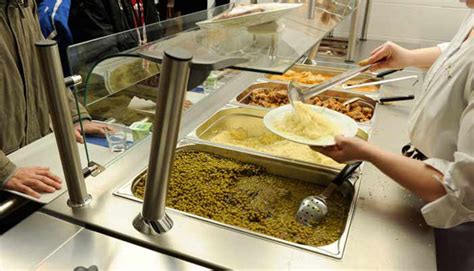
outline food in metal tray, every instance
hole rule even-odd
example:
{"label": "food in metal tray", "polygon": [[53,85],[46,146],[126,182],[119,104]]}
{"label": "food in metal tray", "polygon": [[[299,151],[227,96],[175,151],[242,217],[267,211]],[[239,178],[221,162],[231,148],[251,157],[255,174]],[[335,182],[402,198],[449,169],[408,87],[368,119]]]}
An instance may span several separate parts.
{"label": "food in metal tray", "polygon": [[[226,129],[222,129],[216,132],[216,134],[209,138],[209,140],[218,143],[225,144],[252,149],[261,152],[270,154],[281,157],[298,160],[315,164],[337,168],[342,168],[344,164],[340,164],[330,158],[310,149],[308,146],[292,142],[270,132],[261,126],[262,132],[255,133],[255,129],[259,129],[256,127],[238,127],[240,128]],[[253,129],[253,131],[248,130]]]}
{"label": "food in metal tray", "polygon": [[[321,246],[330,244],[338,240],[343,231],[350,206],[350,200],[339,193],[328,199],[328,204],[331,211],[316,228],[305,227],[297,223],[294,216],[302,199],[309,195],[320,193],[325,188],[317,184],[284,178],[267,173],[264,168],[251,164],[247,164],[205,152],[189,151],[183,151],[176,154],[167,197],[167,206],[178,210],[281,239],[291,242],[314,246]],[[133,192],[136,197],[143,198],[146,174],[140,178]]]}
{"label": "food in metal tray", "polygon": [[288,98],[288,93],[286,89],[274,88],[259,88],[254,90],[249,94],[248,98],[248,102],[244,101],[239,101],[241,102],[253,105],[261,106],[269,108],[275,108],[289,103]]}
{"label": "food in metal tray", "polygon": [[[282,75],[270,75],[267,77],[271,80],[280,81],[296,81],[300,83],[307,84],[311,85],[318,84],[333,77],[333,76],[327,74],[313,73],[309,71],[303,71],[299,72],[291,69]],[[367,86],[365,87],[355,88],[354,90],[362,92],[374,92],[378,90],[378,86]],[[354,79],[353,80],[349,80],[345,83],[349,85],[354,85],[358,84],[361,80]]]}
{"label": "food in metal tray", "polygon": [[359,122],[364,122],[368,121],[372,118],[373,114],[373,108],[369,106],[365,106],[361,104],[357,103],[353,103],[345,105],[340,101],[336,98],[332,97],[326,98],[316,96],[309,99],[309,103],[315,105],[320,106],[331,109],[344,114]]}
{"label": "food in metal tray", "polygon": [[285,73],[282,75],[271,75],[270,74],[269,79],[279,81],[296,81],[305,84],[318,84],[326,80],[331,78],[331,76],[326,76],[322,74],[314,74],[310,71],[306,71],[298,72],[290,69]]}
{"label": "food in metal tray", "polygon": [[[369,106],[357,102],[346,105],[343,105],[344,100],[334,97],[316,96],[309,99],[307,102],[311,104],[328,108],[344,114],[359,122],[365,122],[370,120],[373,115],[373,108]],[[270,88],[260,88],[252,90],[246,97],[238,102],[246,104],[266,107],[267,108],[276,108],[289,103],[286,89],[268,87]]]}

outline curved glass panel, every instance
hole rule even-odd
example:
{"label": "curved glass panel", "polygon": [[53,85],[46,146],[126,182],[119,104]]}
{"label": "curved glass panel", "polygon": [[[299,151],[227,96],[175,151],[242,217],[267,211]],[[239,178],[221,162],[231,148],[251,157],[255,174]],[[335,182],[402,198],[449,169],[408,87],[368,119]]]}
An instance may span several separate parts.
{"label": "curved glass panel", "polygon": [[[160,60],[165,49],[179,47],[187,50],[193,54],[193,64],[210,64],[230,58],[245,58],[246,62],[235,65],[233,69],[271,73],[283,73],[299,60],[341,21],[353,11],[354,0],[316,0],[314,14],[310,16],[307,2],[287,13],[276,21],[264,24],[242,27],[234,27],[201,28],[196,24],[229,10],[228,5],[168,20],[74,45],[68,48],[68,54],[71,71],[82,76],[84,83],[75,89],[79,102],[85,106],[95,121],[114,122],[126,126],[126,140],[127,148],[131,148],[148,137],[150,128],[146,126],[141,132],[132,129],[136,123],[152,124],[160,77]],[[198,102],[209,94],[218,92],[220,84],[224,84],[237,74],[226,70],[213,72],[203,86],[188,92],[186,108],[193,104],[199,106]],[[107,139],[88,136],[85,146],[92,160],[106,166],[120,157],[123,153],[109,151]],[[224,104],[228,101],[220,101]]]}

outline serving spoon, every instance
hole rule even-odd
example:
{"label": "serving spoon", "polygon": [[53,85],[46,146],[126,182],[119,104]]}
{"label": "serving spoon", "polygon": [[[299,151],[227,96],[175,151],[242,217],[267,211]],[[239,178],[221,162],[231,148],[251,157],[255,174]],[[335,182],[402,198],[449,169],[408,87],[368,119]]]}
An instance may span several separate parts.
{"label": "serving spoon", "polygon": [[347,164],[336,177],[324,190],[321,194],[314,196],[310,196],[305,198],[301,203],[295,217],[298,222],[306,226],[313,227],[317,226],[320,221],[325,217],[328,212],[327,200],[338,187],[342,185],[347,178],[351,176],[354,171],[363,163],[359,161],[351,164]]}

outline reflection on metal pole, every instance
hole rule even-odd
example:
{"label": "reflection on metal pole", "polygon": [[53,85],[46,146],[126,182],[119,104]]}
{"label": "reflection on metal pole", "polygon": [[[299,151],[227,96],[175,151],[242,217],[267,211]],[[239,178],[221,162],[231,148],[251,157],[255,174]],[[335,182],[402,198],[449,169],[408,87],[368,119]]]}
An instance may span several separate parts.
{"label": "reflection on metal pole", "polygon": [[160,234],[166,232],[172,228],[173,222],[165,212],[165,208],[167,189],[174,158],[178,136],[180,124],[183,103],[188,84],[191,66],[192,55],[185,51],[178,48],[165,50],[162,67],[161,79],[157,96],[155,117],[153,126],[152,143],[148,168],[148,173],[145,190],[144,201],[141,213],[134,219],[133,224],[136,229],[143,233],[150,234]]}
{"label": "reflection on metal pole", "polygon": [[352,14],[351,17],[351,23],[349,37],[348,43],[348,47],[346,59],[345,61],[348,62],[354,62],[355,51],[357,43],[358,28],[359,14],[360,0],[356,0],[355,5],[355,9]]}
{"label": "reflection on metal pole", "polygon": [[372,1],[370,0],[366,0],[366,3],[364,17],[363,23],[361,36],[361,40],[367,40],[368,30],[369,20],[370,20]]}
{"label": "reflection on metal pole", "polygon": [[72,207],[82,207],[88,204],[91,200],[91,196],[87,194],[87,190],[85,185],[78,148],[74,136],[74,132],[71,113],[67,101],[67,91],[65,84],[58,48],[56,41],[50,40],[44,40],[36,43],[36,47],[39,52],[41,70],[46,87],[46,96],[48,101],[49,109],[60,156],[69,195],[68,205]]}

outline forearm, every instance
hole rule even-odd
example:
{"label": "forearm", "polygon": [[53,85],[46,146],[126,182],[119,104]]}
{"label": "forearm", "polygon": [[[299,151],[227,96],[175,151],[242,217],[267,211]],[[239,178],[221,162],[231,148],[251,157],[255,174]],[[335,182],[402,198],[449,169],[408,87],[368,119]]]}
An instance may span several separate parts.
{"label": "forearm", "polygon": [[422,69],[429,69],[436,60],[440,55],[441,51],[439,47],[435,46],[435,47],[424,48],[420,49],[410,50],[410,59],[408,65]]}
{"label": "forearm", "polygon": [[446,194],[444,187],[436,178],[442,179],[443,175],[433,168],[420,161],[409,158],[404,156],[391,153],[374,146],[372,146],[367,152],[367,156],[366,160],[373,164],[384,173],[391,178],[407,189],[411,191],[427,202],[433,201]]}

